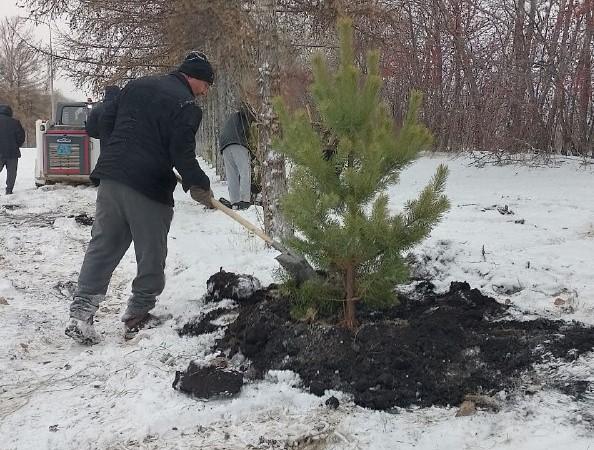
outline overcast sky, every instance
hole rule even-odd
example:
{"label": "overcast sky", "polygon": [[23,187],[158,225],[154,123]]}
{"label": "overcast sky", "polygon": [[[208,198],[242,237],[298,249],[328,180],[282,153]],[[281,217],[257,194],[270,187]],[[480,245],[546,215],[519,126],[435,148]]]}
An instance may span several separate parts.
{"label": "overcast sky", "polygon": [[[74,100],[84,101],[87,97],[87,93],[75,88],[72,82],[61,74],[57,74],[57,77],[54,82],[54,88],[61,91],[66,96]],[[0,19],[12,16],[27,16],[27,11],[16,6],[16,0],[0,0]],[[37,38],[49,43],[49,33],[47,25],[42,24],[35,28],[34,29],[34,33]]]}

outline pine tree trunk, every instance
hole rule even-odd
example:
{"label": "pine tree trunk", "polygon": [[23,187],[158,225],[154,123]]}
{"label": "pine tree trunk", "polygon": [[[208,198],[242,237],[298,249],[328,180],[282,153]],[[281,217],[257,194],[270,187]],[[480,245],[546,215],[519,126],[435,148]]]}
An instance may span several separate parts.
{"label": "pine tree trunk", "polygon": [[262,199],[264,214],[264,226],[266,233],[277,238],[288,237],[292,231],[280,212],[280,200],[286,192],[286,177],[284,157],[272,149],[271,141],[277,126],[277,122],[272,105],[272,98],[279,93],[278,83],[279,79],[276,4],[276,0],[258,0],[259,26],[259,76],[258,80],[260,97],[258,154],[262,169]]}
{"label": "pine tree trunk", "polygon": [[358,324],[356,316],[356,303],[357,299],[355,299],[355,271],[354,266],[351,262],[346,268],[345,279],[345,285],[346,297],[344,305],[344,321],[345,325],[348,329],[353,330],[357,328]]}

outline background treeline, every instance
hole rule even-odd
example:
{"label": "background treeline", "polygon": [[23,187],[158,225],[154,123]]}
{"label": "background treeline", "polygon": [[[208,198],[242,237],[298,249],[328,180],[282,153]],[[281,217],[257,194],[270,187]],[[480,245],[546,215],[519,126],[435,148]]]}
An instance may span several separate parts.
{"label": "background treeline", "polygon": [[[280,89],[291,105],[306,105],[309,99],[306,87],[310,79],[308,60],[313,51],[321,50],[332,56],[336,49],[335,23],[337,16],[348,15],[354,20],[358,56],[373,48],[380,48],[385,86],[382,96],[398,121],[402,116],[410,91],[416,88],[424,93],[423,119],[435,136],[434,149],[450,151],[487,150],[508,153],[523,151],[594,156],[592,96],[592,51],[594,24],[594,0],[159,0],[22,0],[35,16],[59,15],[68,21],[71,31],[61,40],[63,65],[79,84],[91,84],[99,93],[104,85],[116,82],[120,84],[135,76],[170,70],[189,49],[204,49],[217,66],[216,88],[209,94],[201,137],[203,150],[216,161],[215,141],[221,122],[241,97],[258,104],[258,79],[266,69],[261,64],[262,42],[273,41]],[[261,23],[271,17],[275,22],[273,27]],[[11,95],[17,95],[13,83],[9,89]],[[266,14],[272,7],[274,15]]]}
{"label": "background treeline", "polygon": [[[25,22],[16,18],[5,18],[0,23],[0,103],[12,106],[14,117],[20,120],[26,132],[25,146],[35,146],[35,120],[39,118],[47,119],[51,116],[50,111],[51,100],[48,91],[47,65],[44,56],[37,51],[34,45],[30,29]],[[58,94],[59,99],[63,98]]]}

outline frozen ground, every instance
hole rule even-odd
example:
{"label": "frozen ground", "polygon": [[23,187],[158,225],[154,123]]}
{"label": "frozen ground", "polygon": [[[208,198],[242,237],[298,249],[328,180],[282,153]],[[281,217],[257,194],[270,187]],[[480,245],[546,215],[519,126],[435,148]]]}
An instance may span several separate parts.
{"label": "frozen ground", "polygon": [[[345,397],[335,393],[342,402],[338,410],[327,410],[322,399],[302,391],[293,373],[271,373],[266,381],[246,385],[238,398],[205,402],[187,397],[171,388],[175,371],[185,369],[191,359],[207,360],[216,335],[179,339],[175,327],[205,308],[200,299],[206,290],[206,279],[221,267],[229,271],[254,274],[265,284],[271,282],[276,254],[221,213],[203,210],[180,191],[176,193],[176,209],[169,241],[168,283],[155,311],[175,317],[160,327],[142,331],[132,342],[123,341],[120,318],[135,272],[134,253],[130,250],[114,274],[108,298],[97,314],[97,327],[105,340],[92,348],[77,346],[63,335],[71,293],[90,234],[90,227],[78,224],[72,216],[83,213],[93,216],[95,189],[87,187],[50,186],[39,189],[33,188],[33,150],[24,149],[14,196],[0,195],[0,450],[25,449],[242,449],[246,448],[369,449],[559,449],[594,449],[594,395],[591,389],[579,400],[551,391],[541,391],[529,396],[514,396],[500,413],[481,412],[469,417],[455,417],[457,407],[375,412],[356,407]],[[395,210],[425,185],[439,162],[447,162],[451,171],[447,191],[453,208],[427,241],[414,250],[425,271],[442,290],[453,280],[465,281],[500,300],[514,303],[518,316],[542,316],[594,323],[594,282],[592,277],[594,249],[594,171],[576,159],[561,159],[555,166],[536,168],[515,166],[478,168],[469,166],[469,160],[425,156],[402,174],[401,183],[391,191],[391,205]],[[545,367],[541,370],[561,372],[569,378],[594,382],[594,358],[591,354],[563,367]],[[226,184],[212,183],[216,196],[226,195]],[[242,213],[250,220],[259,220],[254,208]],[[500,214],[506,207],[515,214]],[[0,184],[4,185],[5,171],[0,176]]]}

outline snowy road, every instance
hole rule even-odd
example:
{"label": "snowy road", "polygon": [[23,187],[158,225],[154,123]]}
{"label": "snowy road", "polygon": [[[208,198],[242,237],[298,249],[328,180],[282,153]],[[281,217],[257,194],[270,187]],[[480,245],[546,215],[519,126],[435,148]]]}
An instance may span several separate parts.
{"label": "snowy road", "polygon": [[[103,335],[103,343],[88,349],[73,343],[63,335],[72,288],[90,235],[90,227],[76,223],[73,216],[83,213],[94,216],[95,188],[57,185],[34,189],[33,184],[33,150],[24,148],[14,195],[0,197],[0,449],[242,449],[246,448],[371,449],[594,449],[594,395],[591,387],[579,401],[554,391],[514,398],[499,414],[480,412],[476,416],[455,418],[456,408],[401,410],[393,414],[363,410],[336,393],[342,404],[337,411],[326,409],[323,399],[299,390],[298,379],[291,373],[272,373],[266,381],[246,385],[238,398],[206,402],[192,399],[170,388],[176,370],[184,370],[191,359],[208,359],[216,335],[178,338],[176,326],[204,310],[201,300],[208,276],[220,269],[256,275],[264,284],[272,282],[276,254],[221,213],[203,210],[181,192],[176,192],[176,209],[169,240],[168,283],[155,311],[175,317],[160,327],[142,331],[132,342],[123,341],[120,318],[135,272],[134,254],[130,249],[114,274],[108,298],[97,313],[97,328]],[[577,319],[594,325],[594,284],[592,258],[594,254],[594,172],[574,159],[549,168],[505,167],[469,168],[468,160],[426,157],[402,174],[401,184],[391,190],[391,206],[396,209],[426,184],[438,163],[445,161],[452,170],[447,188],[453,210],[415,252],[441,289],[454,280],[463,280],[504,302],[508,299],[522,311],[554,318]],[[569,377],[594,382],[594,356],[590,355],[559,369]],[[216,196],[227,196],[225,183],[212,183]],[[258,218],[254,207],[242,214],[255,222]],[[515,214],[500,214],[505,206]]]}

